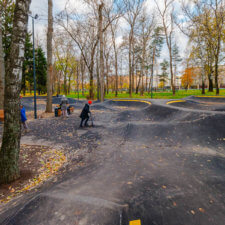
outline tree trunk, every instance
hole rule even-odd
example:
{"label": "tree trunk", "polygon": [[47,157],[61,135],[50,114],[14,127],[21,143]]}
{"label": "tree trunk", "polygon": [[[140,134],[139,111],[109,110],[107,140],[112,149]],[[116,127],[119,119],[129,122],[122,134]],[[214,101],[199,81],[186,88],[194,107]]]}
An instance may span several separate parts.
{"label": "tree trunk", "polygon": [[203,79],[202,82],[202,94],[205,94],[205,83]]}
{"label": "tree trunk", "polygon": [[109,69],[110,71],[109,64],[109,55],[107,55],[106,60],[106,91],[108,95],[109,93]]}
{"label": "tree trunk", "polygon": [[97,98],[100,102],[100,85],[99,72],[98,61],[97,63],[96,71],[97,77]]}
{"label": "tree trunk", "polygon": [[134,40],[132,40],[132,64],[131,68],[132,80],[132,92],[136,91],[135,90],[135,86],[134,88],[135,84],[135,77],[134,73],[135,67],[135,55],[134,44]]}
{"label": "tree trunk", "polygon": [[62,72],[59,72],[57,76],[57,95],[59,95],[61,90],[60,89],[60,79],[61,75],[59,74]]}
{"label": "tree trunk", "polygon": [[155,57],[156,51],[156,47],[154,47],[153,52],[152,63],[150,79],[149,86],[148,94],[149,94],[151,90],[151,98],[152,96],[152,91],[153,85],[154,71]]}
{"label": "tree trunk", "polygon": [[96,69],[97,83],[97,98],[99,102],[100,100],[100,81],[99,66],[99,48],[97,52],[97,56],[96,59],[97,57],[96,64]]}
{"label": "tree trunk", "polygon": [[67,95],[67,82],[66,69],[64,72],[64,94]]}
{"label": "tree trunk", "polygon": [[213,81],[212,77],[213,71],[213,66],[211,61],[210,65],[208,62],[208,85],[209,83],[208,90],[209,92],[213,92]]}
{"label": "tree trunk", "polygon": [[23,91],[23,95],[25,96],[26,90],[26,79],[25,72],[25,68],[23,65],[22,74],[22,80],[21,91]]}
{"label": "tree trunk", "polygon": [[92,50],[91,55],[91,62],[89,68],[88,66],[90,81],[89,95],[90,99],[94,99],[94,78],[93,74],[94,70],[94,65],[95,61],[94,61],[96,46],[97,48],[97,43],[96,43]]}
{"label": "tree trunk", "polygon": [[170,55],[170,65],[171,79],[171,86],[173,94],[174,95],[175,95],[175,91],[174,80],[173,69],[172,54],[172,49],[171,48],[169,49]]}
{"label": "tree trunk", "polygon": [[112,24],[111,26],[112,38],[114,51],[115,63],[115,77],[116,75],[115,82],[115,97],[118,97],[118,57],[117,50],[116,46],[115,33],[112,27]]}
{"label": "tree trunk", "polygon": [[0,13],[0,109],[3,109],[4,103],[4,91],[5,75],[5,67],[4,56],[4,52],[2,42],[2,22],[1,17],[2,19],[1,11]]}
{"label": "tree trunk", "polygon": [[[137,95],[139,91],[139,87],[141,82],[141,75],[139,75],[138,82],[136,88],[136,93]],[[136,76],[137,76],[137,75],[136,74]]]}
{"label": "tree trunk", "polygon": [[82,96],[84,96],[84,74],[83,71],[81,75],[83,76],[81,77],[82,83]]}
{"label": "tree trunk", "polygon": [[81,69],[79,67],[79,63],[77,62],[76,70],[77,78],[77,87],[78,101],[79,99],[79,76]]}
{"label": "tree trunk", "polygon": [[30,3],[30,0],[17,0],[15,6],[13,24],[12,39],[9,56],[6,63],[5,91],[4,112],[5,119],[4,124],[4,130],[1,149],[0,154],[0,184],[4,183],[8,183],[13,181],[19,177],[19,169],[18,165],[20,146],[21,131],[20,102],[20,96],[22,77],[22,68],[24,59],[25,39],[27,31],[28,15]]}
{"label": "tree trunk", "polygon": [[[108,95],[109,93],[109,76],[108,73],[109,75],[108,70],[107,68],[106,79],[106,91]],[[114,89],[114,91],[115,91],[115,90]]]}
{"label": "tree trunk", "polygon": [[90,99],[94,99],[94,84],[93,71],[93,67],[92,70],[88,73],[90,73],[90,82],[89,97]]}
{"label": "tree trunk", "polygon": [[48,69],[47,74],[47,100],[46,111],[47,113],[51,113],[52,111],[52,74],[53,67],[52,66],[52,48],[53,30],[53,5],[52,0],[48,0],[48,24],[47,41],[47,65]]}
{"label": "tree trunk", "polygon": [[82,58],[80,60],[81,76],[81,81],[82,85],[81,83],[82,87],[82,96],[84,96],[84,76],[85,68]]}
{"label": "tree trunk", "polygon": [[118,60],[117,53],[115,53],[115,70],[116,76],[115,91],[115,97],[118,97]]}
{"label": "tree trunk", "polygon": [[144,44],[143,48],[142,53],[141,70],[141,77],[142,81],[141,90],[141,96],[145,95],[144,94],[144,78],[145,64],[146,50],[146,44],[144,40]]}
{"label": "tree trunk", "polygon": [[133,69],[132,68],[132,50],[133,34],[133,27],[131,27],[131,30],[129,36],[129,97],[132,98],[133,87],[132,76]]}
{"label": "tree trunk", "polygon": [[211,74],[209,74],[208,77],[209,85],[208,90],[209,92],[213,92],[213,80],[211,78]]}
{"label": "tree trunk", "polygon": [[218,58],[216,55],[215,60],[215,81],[216,91],[216,95],[219,95],[220,91],[219,89],[218,78]]}
{"label": "tree trunk", "polygon": [[148,68],[146,72],[145,86],[145,92],[149,91],[148,90]]}
{"label": "tree trunk", "polygon": [[69,76],[68,85],[67,94],[69,94],[70,96],[71,84],[71,76]]}
{"label": "tree trunk", "polygon": [[104,4],[105,3],[101,3],[99,6],[98,12],[99,18],[99,34],[100,50],[100,101],[103,102],[104,102],[104,92],[105,94],[104,87],[104,56],[103,45],[104,47],[103,38],[103,28],[102,30],[103,23],[103,19],[102,12]]}

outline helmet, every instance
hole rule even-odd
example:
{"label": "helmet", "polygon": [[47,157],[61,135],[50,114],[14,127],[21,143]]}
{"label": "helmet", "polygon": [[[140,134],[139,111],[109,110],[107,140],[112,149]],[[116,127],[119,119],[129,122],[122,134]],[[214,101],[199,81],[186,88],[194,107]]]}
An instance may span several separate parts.
{"label": "helmet", "polygon": [[88,100],[88,104],[91,105],[92,103],[91,99],[89,102]]}

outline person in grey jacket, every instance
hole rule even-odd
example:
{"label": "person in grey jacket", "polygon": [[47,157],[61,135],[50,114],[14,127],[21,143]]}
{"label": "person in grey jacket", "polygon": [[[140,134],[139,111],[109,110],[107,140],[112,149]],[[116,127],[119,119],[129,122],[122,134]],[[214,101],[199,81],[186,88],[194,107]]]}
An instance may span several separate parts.
{"label": "person in grey jacket", "polygon": [[62,112],[62,114],[63,118],[68,117],[67,112],[67,106],[69,102],[68,101],[68,100],[64,94],[61,99],[61,104],[60,104]]}

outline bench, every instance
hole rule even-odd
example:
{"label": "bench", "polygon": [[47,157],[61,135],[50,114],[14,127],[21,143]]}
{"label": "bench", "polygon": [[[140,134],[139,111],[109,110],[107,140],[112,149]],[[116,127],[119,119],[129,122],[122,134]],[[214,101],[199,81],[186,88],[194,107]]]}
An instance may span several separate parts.
{"label": "bench", "polygon": [[4,110],[0,110],[0,121],[2,121],[3,123],[4,119]]}

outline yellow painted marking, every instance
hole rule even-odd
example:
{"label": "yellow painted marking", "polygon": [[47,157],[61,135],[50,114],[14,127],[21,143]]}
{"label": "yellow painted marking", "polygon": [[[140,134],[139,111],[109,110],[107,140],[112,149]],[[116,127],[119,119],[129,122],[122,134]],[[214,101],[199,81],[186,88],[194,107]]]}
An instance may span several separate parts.
{"label": "yellow painted marking", "polygon": [[225,98],[225,96],[196,96],[194,97],[203,98]]}
{"label": "yellow painted marking", "polygon": [[174,101],[171,101],[166,103],[167,105],[175,103],[183,102],[187,102],[184,100],[178,100]]}
{"label": "yellow painted marking", "polygon": [[137,220],[133,221],[131,221],[130,220],[129,225],[141,225],[141,220]]}
{"label": "yellow painted marking", "polygon": [[129,100],[123,99],[119,99],[117,100],[113,100],[114,102],[121,101],[127,102],[131,101],[136,102],[141,102],[146,103],[150,105],[153,104],[151,102],[142,100]]}

